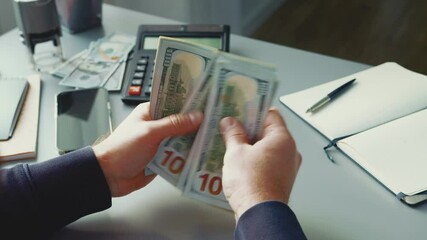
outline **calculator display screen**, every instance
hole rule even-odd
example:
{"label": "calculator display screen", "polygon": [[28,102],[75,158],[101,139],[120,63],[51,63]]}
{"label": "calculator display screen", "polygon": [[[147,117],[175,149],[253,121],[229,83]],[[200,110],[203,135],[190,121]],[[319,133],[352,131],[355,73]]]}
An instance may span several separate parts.
{"label": "calculator display screen", "polygon": [[[176,38],[186,40],[192,42],[207,45],[221,50],[222,40],[221,38],[211,37],[173,37]],[[159,36],[155,36],[151,37],[152,36],[148,37],[145,37],[144,40],[143,49],[146,50],[153,50],[157,49]]]}

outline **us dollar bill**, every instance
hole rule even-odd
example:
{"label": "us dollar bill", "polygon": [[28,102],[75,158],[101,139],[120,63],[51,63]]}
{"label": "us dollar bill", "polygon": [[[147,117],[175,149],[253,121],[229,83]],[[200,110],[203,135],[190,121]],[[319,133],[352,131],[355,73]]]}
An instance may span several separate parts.
{"label": "us dollar bill", "polygon": [[108,41],[114,42],[127,43],[129,47],[125,50],[125,54],[123,55],[117,68],[106,82],[103,87],[107,89],[109,91],[119,91],[121,90],[127,63],[130,49],[134,46],[136,40],[135,36],[122,33],[111,33],[107,38]]}
{"label": "us dollar bill", "polygon": [[[156,154],[153,159],[148,165],[151,170],[159,175],[172,184],[183,190],[183,184],[178,185],[178,182],[182,175],[187,175],[188,171],[184,172],[183,171],[188,163],[187,158],[192,147],[196,134],[192,134],[190,135],[173,137],[165,139],[160,145]],[[212,83],[211,79],[212,61],[211,61],[208,66],[207,70],[201,78],[197,85],[191,93],[181,112],[189,112],[198,110],[199,111],[204,112],[207,102],[208,96],[210,92]]]}
{"label": "us dollar bill", "polygon": [[225,146],[219,131],[219,121],[226,116],[234,116],[243,123],[251,142],[255,142],[261,131],[264,119],[273,97],[276,83],[275,69],[270,65],[234,55],[220,52],[214,49],[180,40],[161,37],[156,57],[150,112],[153,119],[161,118],[179,112],[201,111],[205,113],[204,121],[197,134],[186,136],[171,137],[162,142],[153,160],[147,167],[183,191],[185,195],[218,206],[229,209],[229,205],[222,190],[222,169]]}
{"label": "us dollar bill", "polygon": [[75,57],[53,73],[54,75],[64,78],[58,83],[61,85],[80,88],[105,87],[109,90],[119,90],[122,82],[127,57],[134,45],[135,37],[129,35],[118,33],[114,33],[95,42],[91,42],[89,48]]}
{"label": "us dollar bill", "polygon": [[202,79],[210,61],[218,54],[219,50],[211,47],[200,44],[196,44],[185,41],[164,37],[160,37],[156,56],[152,92],[150,100],[150,112],[153,119],[157,119],[177,113],[181,111],[187,99]]}
{"label": "us dollar bill", "polygon": [[89,88],[103,86],[108,79],[114,72],[118,66],[118,63],[104,62],[94,62],[90,59],[86,59],[81,63],[68,75],[64,79],[59,82],[60,85],[72,87],[83,88]]}
{"label": "us dollar bill", "polygon": [[205,112],[205,118],[195,140],[198,143],[192,147],[188,157],[189,164],[187,166],[189,174],[180,182],[185,182],[184,195],[224,208],[230,208],[222,189],[222,170],[225,151],[225,145],[221,134],[219,130],[219,121],[223,118],[229,116],[237,118],[243,125],[251,142],[255,142],[261,132],[266,114],[270,106],[276,87],[275,67],[241,57],[225,53],[221,53],[215,63],[214,72],[212,77],[213,83],[212,89]]}
{"label": "us dollar bill", "polygon": [[[159,40],[159,45],[156,56],[154,75],[153,87],[150,106],[153,120],[183,111],[184,105],[188,102],[186,112],[197,110],[204,111],[208,94],[210,90],[210,70],[212,65],[212,61],[218,53],[217,49],[174,39],[161,37]],[[185,166],[187,157],[194,140],[195,134],[192,135],[176,137],[165,139],[160,145],[156,154],[151,162],[149,163],[148,168],[165,179],[172,184],[176,185]],[[186,100],[192,98],[191,102]]]}
{"label": "us dollar bill", "polygon": [[126,63],[124,62],[128,59],[126,57],[126,60],[121,62],[120,63],[116,70],[115,70],[106,82],[103,87],[109,91],[120,91],[122,87],[123,80],[126,68]]}
{"label": "us dollar bill", "polygon": [[84,50],[80,52],[72,57],[52,71],[51,70],[50,74],[61,79],[68,75],[77,68],[80,63],[84,61],[88,54],[88,50]]}

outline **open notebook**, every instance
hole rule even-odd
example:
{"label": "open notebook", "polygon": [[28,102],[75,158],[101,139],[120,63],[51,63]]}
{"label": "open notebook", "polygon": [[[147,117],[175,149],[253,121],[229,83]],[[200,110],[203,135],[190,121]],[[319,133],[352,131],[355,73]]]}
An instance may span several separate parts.
{"label": "open notebook", "polygon": [[[427,167],[427,77],[406,69],[395,63],[389,62],[340,79],[281,97],[281,102],[322,134],[392,192],[400,199],[409,204],[415,204],[427,199],[427,175],[425,171]],[[306,113],[307,108],[334,89],[355,77],[354,86],[322,109],[314,113]]]}

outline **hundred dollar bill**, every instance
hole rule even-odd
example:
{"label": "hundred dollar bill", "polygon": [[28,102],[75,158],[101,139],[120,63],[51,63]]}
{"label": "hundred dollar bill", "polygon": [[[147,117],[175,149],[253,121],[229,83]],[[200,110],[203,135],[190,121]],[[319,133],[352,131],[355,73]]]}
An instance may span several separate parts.
{"label": "hundred dollar bill", "polygon": [[[116,90],[121,84],[124,72],[124,63],[130,50],[131,50],[134,44],[134,37],[123,34],[114,33],[104,38],[90,44],[89,49],[85,50],[86,53],[74,58],[60,73],[64,73],[64,70],[69,71],[59,83],[61,85],[80,88],[102,87],[101,86],[107,87],[110,90]],[[111,77],[112,82],[108,83]]]}
{"label": "hundred dollar bill", "polygon": [[77,68],[80,63],[84,61],[84,60],[87,56],[88,52],[87,50],[84,50],[79,53],[75,55],[59,66],[50,73],[52,75],[61,79],[68,75]]}
{"label": "hundred dollar bill", "polygon": [[109,91],[120,91],[122,86],[124,74],[125,74],[126,64],[124,61],[122,63],[121,61],[118,67],[110,77],[104,85],[103,87]]}
{"label": "hundred dollar bill", "polygon": [[265,116],[271,104],[272,98],[274,94],[276,82],[275,68],[269,65],[226,53],[221,53],[216,61],[212,79],[214,83],[205,114],[205,119],[196,137],[197,147],[192,146],[188,159],[191,164],[186,164],[189,169],[189,173],[185,180],[180,179],[179,182],[185,182],[184,195],[218,206],[225,208],[230,208],[222,189],[222,172],[223,160],[225,152],[225,145],[219,130],[219,121],[226,116],[232,116],[238,119],[243,124],[251,142],[255,142],[261,132]]}
{"label": "hundred dollar bill", "polygon": [[[107,81],[104,86],[108,91],[120,91],[122,86],[124,76],[126,68],[126,64],[128,60],[128,53],[126,53],[122,58],[118,67],[117,68]],[[112,33],[114,34],[110,34],[107,38],[108,41],[115,42],[127,43],[130,44],[129,47],[133,47],[137,38],[135,36],[121,33]]]}
{"label": "hundred dollar bill", "polygon": [[[153,159],[148,165],[151,170],[161,176],[169,182],[182,190],[184,188],[177,185],[178,181],[180,178],[181,174],[187,175],[182,172],[187,163],[187,158],[194,141],[196,134],[191,135],[172,137],[164,140],[160,145],[156,154]],[[202,112],[205,110],[207,101],[211,88],[211,77],[212,61],[211,61],[206,71],[201,78],[201,79],[195,88],[191,93],[181,112],[188,112],[197,110]]]}
{"label": "hundred dollar bill", "polygon": [[[197,106],[189,106],[187,111],[195,110],[197,109],[203,111],[205,107],[206,97],[210,90],[209,86],[208,69],[210,68],[212,60],[218,52],[217,49],[174,39],[161,37],[159,41],[159,46],[157,52],[155,65],[151,107],[151,113],[156,112],[153,116],[154,119],[161,118],[181,111],[186,101],[190,95],[194,96],[192,103],[197,103]],[[185,165],[187,156],[193,141],[195,135],[170,138],[163,141],[151,163],[147,166],[153,171],[174,185],[176,185],[182,170]]]}
{"label": "hundred dollar bill", "polygon": [[200,81],[207,68],[209,62],[218,54],[219,50],[211,47],[171,38],[163,37],[159,37],[159,46],[156,55],[152,93],[150,101],[150,112],[153,119],[157,119],[177,113],[181,111],[187,99]]}
{"label": "hundred dollar bill", "polygon": [[118,63],[104,62],[94,62],[90,59],[86,59],[81,63],[79,64],[77,68],[72,71],[72,72],[59,82],[60,85],[72,87],[83,88],[89,88],[103,86],[108,79],[114,72],[118,66]]}
{"label": "hundred dollar bill", "polygon": [[101,40],[103,41],[98,41],[95,47],[91,49],[90,48],[89,56],[88,56],[92,61],[97,62],[117,62],[124,58],[125,55],[129,52],[132,47],[132,45],[128,43],[124,42],[114,42],[107,40]]}

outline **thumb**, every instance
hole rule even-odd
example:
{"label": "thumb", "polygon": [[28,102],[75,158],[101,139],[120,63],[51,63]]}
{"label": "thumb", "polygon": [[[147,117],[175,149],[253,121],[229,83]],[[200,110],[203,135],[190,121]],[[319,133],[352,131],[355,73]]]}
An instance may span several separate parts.
{"label": "thumb", "polygon": [[150,121],[150,128],[156,133],[155,137],[161,140],[167,137],[185,135],[196,131],[199,127],[203,120],[203,113],[198,111],[194,112],[178,114],[174,114],[154,121]]}
{"label": "thumb", "polygon": [[239,121],[232,117],[225,117],[227,118],[223,118],[220,122],[220,127],[221,133],[223,137],[227,148],[231,147],[233,145],[247,143],[248,141],[247,135],[244,128],[243,127]]}
{"label": "thumb", "polygon": [[263,134],[262,138],[263,138],[270,135],[280,133],[280,134],[284,133],[281,131],[288,133],[288,129],[287,128],[284,120],[280,113],[279,113],[277,109],[273,108],[269,109],[269,110],[265,119],[264,126]]}

